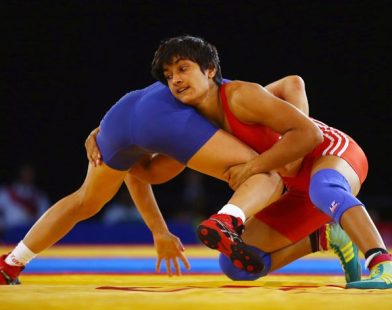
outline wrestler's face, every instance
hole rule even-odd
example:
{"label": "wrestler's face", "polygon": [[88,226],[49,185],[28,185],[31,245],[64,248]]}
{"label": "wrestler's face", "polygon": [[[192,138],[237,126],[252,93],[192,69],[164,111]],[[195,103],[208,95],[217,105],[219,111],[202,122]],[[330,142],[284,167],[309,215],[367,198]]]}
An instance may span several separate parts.
{"label": "wrestler's face", "polygon": [[195,106],[199,105],[208,95],[211,85],[215,85],[213,79],[216,70],[208,69],[203,72],[198,64],[188,59],[187,59],[177,57],[169,64],[164,65],[163,71],[172,94],[179,100],[185,104]]}

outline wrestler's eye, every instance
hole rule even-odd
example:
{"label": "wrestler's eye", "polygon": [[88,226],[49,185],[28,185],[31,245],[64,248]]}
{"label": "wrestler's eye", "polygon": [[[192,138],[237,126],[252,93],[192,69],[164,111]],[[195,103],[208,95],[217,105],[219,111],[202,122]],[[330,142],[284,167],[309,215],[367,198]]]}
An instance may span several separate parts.
{"label": "wrestler's eye", "polygon": [[168,81],[172,79],[172,75],[165,75],[166,82],[167,81]]}
{"label": "wrestler's eye", "polygon": [[181,72],[183,72],[187,70],[188,66],[181,66],[180,69]]}

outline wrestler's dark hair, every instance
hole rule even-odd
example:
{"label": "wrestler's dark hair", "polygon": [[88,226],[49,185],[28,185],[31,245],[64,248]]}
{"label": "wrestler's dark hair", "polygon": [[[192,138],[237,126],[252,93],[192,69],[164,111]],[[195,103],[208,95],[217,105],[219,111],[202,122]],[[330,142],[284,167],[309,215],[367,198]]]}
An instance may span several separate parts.
{"label": "wrestler's dark hair", "polygon": [[175,58],[179,57],[184,59],[188,59],[198,64],[203,72],[208,69],[216,68],[216,74],[214,77],[214,82],[218,85],[222,84],[222,77],[219,58],[217,50],[215,46],[209,43],[202,38],[188,35],[182,35],[184,36],[173,37],[162,41],[155,53],[151,66],[151,75],[158,80],[167,86],[167,81],[164,75],[163,70],[164,65],[171,64]]}

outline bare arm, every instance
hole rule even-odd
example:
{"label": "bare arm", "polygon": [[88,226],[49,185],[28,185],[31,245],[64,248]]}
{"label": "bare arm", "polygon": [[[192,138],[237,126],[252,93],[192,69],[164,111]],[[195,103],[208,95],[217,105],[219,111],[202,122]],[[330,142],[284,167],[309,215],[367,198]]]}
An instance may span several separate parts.
{"label": "bare arm", "polygon": [[261,124],[270,128],[281,135],[281,139],[268,150],[264,152],[245,164],[233,167],[228,170],[226,175],[229,180],[230,186],[234,189],[238,187],[242,182],[254,174],[266,172],[275,170],[299,159],[304,156],[322,142],[322,135],[319,129],[309,117],[286,101],[275,96],[258,84],[238,81],[229,84],[227,91],[231,109],[238,119],[244,122],[252,124]]}
{"label": "bare arm", "polygon": [[[162,260],[165,260],[167,272],[170,276],[173,274],[171,261],[178,276],[182,273],[178,262],[178,258],[181,260],[186,268],[190,269],[189,263],[184,253],[184,248],[179,238],[170,233],[156,201],[150,183],[162,183],[178,175],[184,168],[182,164],[164,155],[147,155],[135,164],[127,175],[124,181],[133,200],[144,221],[153,234],[154,243],[157,253],[157,262],[156,269],[159,273]],[[96,137],[100,128],[96,128],[90,134],[84,143],[89,161],[94,165],[100,165],[102,161],[100,152],[96,141]]]}
{"label": "bare arm", "polygon": [[303,80],[300,76],[296,75],[291,75],[283,78],[265,86],[265,89],[271,93],[275,96],[288,102],[292,104],[306,115],[309,115],[309,106],[307,97],[305,89],[305,84]]}
{"label": "bare arm", "polygon": [[173,274],[171,261],[172,262],[177,275],[181,275],[181,269],[179,265],[178,258],[182,261],[186,269],[190,270],[190,265],[185,255],[184,250],[185,250],[179,238],[172,234],[171,234],[161,213],[156,201],[150,184],[144,182],[135,177],[130,173],[128,173],[125,179],[125,183],[136,206],[146,224],[153,234],[154,242],[158,257],[156,267],[156,271],[160,271],[161,262],[165,259],[167,272],[170,276]]}

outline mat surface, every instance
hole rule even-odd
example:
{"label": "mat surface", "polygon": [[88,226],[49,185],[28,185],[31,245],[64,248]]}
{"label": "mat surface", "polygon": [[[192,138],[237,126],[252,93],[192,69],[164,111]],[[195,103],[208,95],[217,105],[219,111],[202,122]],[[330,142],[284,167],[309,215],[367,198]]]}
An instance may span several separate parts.
{"label": "mat surface", "polygon": [[[304,258],[267,277],[254,281],[233,282],[218,272],[216,259],[217,252],[201,247],[187,247],[187,254],[192,266],[192,271],[179,277],[169,277],[163,274],[152,273],[155,265],[154,250],[151,246],[142,247],[106,246],[58,246],[47,250],[30,263],[20,278],[23,284],[18,286],[0,286],[1,309],[144,309],[204,309],[279,309],[367,309],[371,308],[384,309],[392,309],[392,292],[388,290],[344,290],[344,278],[338,262],[331,253],[312,255]],[[10,249],[2,247],[2,252]]]}

